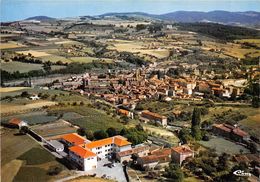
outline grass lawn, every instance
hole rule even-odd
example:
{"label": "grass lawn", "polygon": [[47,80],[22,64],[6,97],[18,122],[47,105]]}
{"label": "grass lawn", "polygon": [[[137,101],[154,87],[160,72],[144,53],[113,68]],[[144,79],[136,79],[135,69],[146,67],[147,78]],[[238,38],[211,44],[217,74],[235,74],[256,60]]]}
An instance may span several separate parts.
{"label": "grass lawn", "polygon": [[221,137],[215,137],[207,141],[199,141],[199,143],[205,147],[215,149],[218,154],[220,154],[224,152],[232,155],[236,154],[240,154],[240,150],[243,150],[243,153],[247,153],[250,151],[244,147],[240,145],[235,144],[235,143],[225,139]]}

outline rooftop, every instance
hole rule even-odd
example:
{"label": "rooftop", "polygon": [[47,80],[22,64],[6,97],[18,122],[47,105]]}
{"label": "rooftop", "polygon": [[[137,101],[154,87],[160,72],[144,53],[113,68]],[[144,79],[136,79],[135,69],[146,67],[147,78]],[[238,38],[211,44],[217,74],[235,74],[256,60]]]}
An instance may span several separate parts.
{"label": "rooftop", "polygon": [[21,123],[23,121],[17,118],[12,118],[9,122],[10,124],[19,125],[19,123]]}
{"label": "rooftop", "polygon": [[189,146],[185,145],[181,146],[173,147],[172,150],[180,154],[193,153],[193,152],[190,148]]}
{"label": "rooftop", "polygon": [[69,133],[71,134],[66,134],[60,137],[63,139],[74,145],[78,145],[85,144],[87,142],[91,142],[89,141],[85,138],[81,136],[76,133]]}
{"label": "rooftop", "polygon": [[87,158],[96,156],[96,154],[87,149],[84,148],[80,146],[73,146],[68,149],[73,152],[82,158]]}

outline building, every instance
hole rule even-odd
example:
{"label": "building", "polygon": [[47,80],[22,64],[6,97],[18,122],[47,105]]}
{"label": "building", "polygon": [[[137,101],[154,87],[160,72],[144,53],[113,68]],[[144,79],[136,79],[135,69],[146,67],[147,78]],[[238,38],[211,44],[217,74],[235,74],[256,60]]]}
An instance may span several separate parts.
{"label": "building", "polygon": [[184,160],[189,157],[194,157],[194,153],[190,148],[190,147],[186,145],[182,145],[182,146],[173,147],[172,150],[172,160],[180,165],[181,165]]}
{"label": "building", "polygon": [[134,154],[136,154],[140,157],[147,156],[149,152],[149,148],[151,147],[147,146],[138,146],[140,147],[133,148],[125,151],[119,152],[116,154],[116,159],[120,162],[127,161],[127,162],[131,160],[131,156]]}
{"label": "building", "polygon": [[141,157],[143,156],[138,157],[137,162],[138,165],[140,165],[140,167],[144,169],[148,167],[151,168],[153,168],[160,164],[161,165],[166,165],[171,161],[171,157],[172,149],[170,148],[163,148],[165,149],[151,151],[150,155]]}
{"label": "building", "polygon": [[9,125],[13,127],[20,128],[23,126],[28,126],[28,124],[24,121],[20,119],[16,118],[12,118],[8,123]]}
{"label": "building", "polygon": [[236,127],[226,124],[213,124],[212,126],[212,130],[215,134],[220,135],[224,137],[226,137],[239,142],[248,141],[250,138],[249,134],[240,129],[241,128]]}
{"label": "building", "polygon": [[142,111],[140,119],[141,120],[145,122],[156,122],[162,125],[163,126],[167,126],[167,117],[163,116],[162,116],[159,114],[151,112],[147,110],[143,110],[145,111]]}
{"label": "building", "polygon": [[97,155],[93,152],[88,149],[84,148],[81,146],[73,146],[69,148],[69,158],[76,163],[79,167],[81,169],[84,171],[86,171],[97,168]]}
{"label": "building", "polygon": [[92,141],[90,141],[85,138],[81,136],[76,133],[69,133],[71,134],[66,134],[62,136],[61,137],[61,142],[64,143],[66,148],[68,148],[72,146],[81,145],[86,143],[90,143]]}
{"label": "building", "polygon": [[112,137],[94,141],[90,141],[81,136],[80,136],[76,133],[70,133],[72,134],[67,134],[60,137],[61,142],[65,144],[66,150],[67,150],[69,154],[69,158],[72,162],[76,163],[79,168],[80,169],[85,171],[90,170],[97,167],[97,161],[102,159],[111,157],[113,153],[117,154],[117,153],[126,151],[132,149],[131,144],[131,143],[127,141],[127,139],[119,135]]}
{"label": "building", "polygon": [[47,142],[48,146],[53,150],[57,152],[63,152],[64,150],[64,145],[60,142],[56,140],[51,140]]}
{"label": "building", "polygon": [[118,114],[126,116],[132,119],[134,118],[134,117],[133,113],[127,110],[123,109],[119,109],[117,110]]}

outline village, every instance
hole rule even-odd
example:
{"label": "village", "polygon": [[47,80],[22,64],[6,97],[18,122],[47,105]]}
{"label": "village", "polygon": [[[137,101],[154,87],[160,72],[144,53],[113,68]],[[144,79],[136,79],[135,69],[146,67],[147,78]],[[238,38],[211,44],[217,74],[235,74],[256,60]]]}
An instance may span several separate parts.
{"label": "village", "polygon": [[[13,181],[21,182],[34,181],[42,181],[77,182],[83,180],[107,182],[112,181],[126,182],[124,181],[179,181],[190,182],[213,181],[258,181],[260,168],[259,101],[259,78],[260,74],[259,61],[259,38],[254,38],[258,32],[242,27],[236,28],[226,25],[199,23],[191,26],[184,24],[136,16],[132,17],[115,15],[107,16],[103,16],[56,19],[24,20],[13,22],[2,23],[0,48],[1,52],[1,130],[1,179],[6,182]],[[223,37],[216,37],[214,33],[215,29],[222,30]],[[205,33],[192,28],[193,26],[211,30]],[[239,170],[246,174],[245,176],[233,175]]]}

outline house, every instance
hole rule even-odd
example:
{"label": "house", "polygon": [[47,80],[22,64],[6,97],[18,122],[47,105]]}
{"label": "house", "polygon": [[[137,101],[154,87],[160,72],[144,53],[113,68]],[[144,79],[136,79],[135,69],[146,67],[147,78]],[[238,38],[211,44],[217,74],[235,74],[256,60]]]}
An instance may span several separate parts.
{"label": "house", "polygon": [[225,124],[213,124],[212,126],[212,130],[215,134],[220,135],[224,137],[229,137],[230,135],[231,130],[234,128],[233,126]]}
{"label": "house", "polygon": [[118,109],[117,112],[121,115],[127,116],[128,117],[132,119],[134,118],[133,114],[134,113],[124,109]]}
{"label": "house", "polygon": [[133,148],[125,151],[119,152],[116,154],[116,159],[120,162],[126,161],[130,161],[131,160],[131,156],[134,154],[136,154],[140,157],[147,156],[149,152],[149,148],[151,147],[147,146],[138,146],[140,147]]}
{"label": "house", "polygon": [[190,147],[186,145],[182,145],[182,146],[173,147],[172,150],[172,160],[180,165],[181,165],[184,160],[189,157],[194,157],[194,153],[190,148]]}
{"label": "house", "polygon": [[246,141],[248,141],[250,138],[249,134],[237,127],[232,126],[227,124],[213,124],[212,127],[212,131],[216,134],[221,135],[221,136],[229,138],[235,141],[241,142]]}
{"label": "house", "polygon": [[156,113],[151,112],[147,110],[143,110],[145,111],[142,111],[140,119],[141,120],[145,122],[149,122],[148,121],[152,122],[156,122],[162,125],[163,126],[167,126],[167,117],[161,115]]}
{"label": "house", "polygon": [[93,169],[97,167],[97,162],[98,160],[111,157],[113,153],[117,154],[117,153],[126,151],[132,149],[131,143],[127,141],[127,139],[119,135],[112,137],[94,141],[90,141],[81,136],[76,133],[69,133],[71,134],[67,134],[60,137],[61,142],[64,143],[69,154],[69,159],[76,164],[79,168],[80,169],[85,171]]}
{"label": "house", "polygon": [[137,162],[138,165],[140,165],[140,167],[144,169],[145,168],[147,167],[152,168],[156,167],[158,164],[162,165],[166,165],[171,161],[171,157],[172,149],[170,148],[163,148],[165,149],[151,151],[150,155],[141,157],[138,157]]}
{"label": "house", "polygon": [[236,127],[231,131],[230,136],[231,134],[231,139],[232,139],[239,142],[248,141],[250,138],[249,134],[237,127]]}
{"label": "house", "polygon": [[23,126],[28,126],[28,124],[24,121],[20,119],[16,118],[12,118],[8,123],[9,125],[13,127],[20,128]]}

